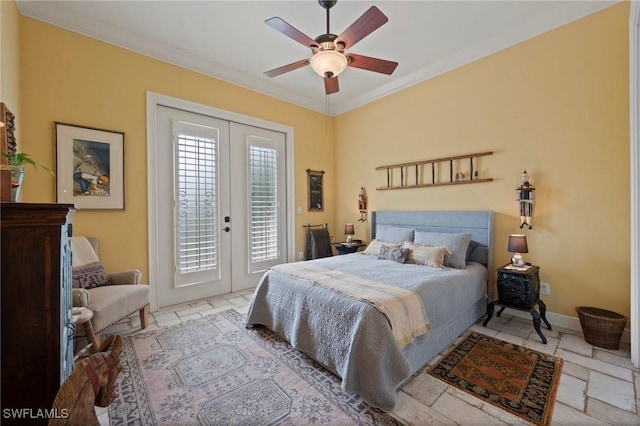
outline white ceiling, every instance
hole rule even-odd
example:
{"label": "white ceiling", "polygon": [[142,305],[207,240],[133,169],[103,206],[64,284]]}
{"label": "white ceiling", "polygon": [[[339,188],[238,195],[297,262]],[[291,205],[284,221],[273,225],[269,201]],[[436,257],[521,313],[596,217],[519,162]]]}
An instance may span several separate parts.
{"label": "white ceiling", "polygon": [[[310,50],[266,25],[265,19],[278,16],[311,38],[326,33],[326,13],[316,0],[262,1],[97,1],[17,0],[17,6],[23,15],[61,27],[228,82],[323,113],[327,112],[327,101],[322,80],[309,66],[272,78],[265,77],[262,72],[312,56]],[[396,72],[390,76],[349,67],[339,76],[340,92],[329,96],[329,115],[337,115],[465,64],[612,5],[618,1],[512,1],[412,1],[392,0],[376,1],[340,0],[330,11],[331,32],[338,35],[374,4],[388,17],[389,21],[353,47],[350,52],[399,62]]]}

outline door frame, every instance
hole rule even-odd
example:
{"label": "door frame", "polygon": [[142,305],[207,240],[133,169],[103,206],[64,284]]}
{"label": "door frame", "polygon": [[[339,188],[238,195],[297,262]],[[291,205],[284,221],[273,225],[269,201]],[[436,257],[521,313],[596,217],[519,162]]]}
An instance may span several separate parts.
{"label": "door frame", "polygon": [[169,96],[153,92],[147,91],[146,95],[147,147],[147,172],[148,232],[148,254],[150,297],[151,311],[157,311],[159,306],[158,279],[158,261],[157,238],[158,228],[157,207],[157,198],[158,188],[156,178],[157,169],[156,140],[156,117],[158,107],[163,106],[209,116],[229,121],[279,132],[285,133],[285,171],[286,177],[285,184],[287,189],[285,210],[287,218],[286,233],[286,258],[288,262],[294,261],[295,241],[295,212],[294,205],[295,201],[294,160],[294,131],[293,127],[248,116]]}
{"label": "door frame", "polygon": [[640,189],[640,61],[640,2],[632,1],[630,7],[629,30],[629,41],[630,127],[630,199],[631,213],[630,236],[630,283],[631,289],[630,306],[631,358],[633,366],[640,369],[640,197],[639,193]]}

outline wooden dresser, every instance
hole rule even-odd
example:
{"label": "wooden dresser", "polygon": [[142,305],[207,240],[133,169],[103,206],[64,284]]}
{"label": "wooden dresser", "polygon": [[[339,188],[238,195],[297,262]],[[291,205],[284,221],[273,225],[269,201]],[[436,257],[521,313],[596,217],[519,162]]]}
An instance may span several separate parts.
{"label": "wooden dresser", "polygon": [[39,417],[45,409],[50,411],[57,391],[73,368],[73,325],[71,321],[71,256],[70,239],[72,231],[71,218],[75,210],[72,204],[39,204],[2,202],[0,206],[1,238],[1,283],[1,402],[0,423],[5,424],[46,424],[51,413]]}

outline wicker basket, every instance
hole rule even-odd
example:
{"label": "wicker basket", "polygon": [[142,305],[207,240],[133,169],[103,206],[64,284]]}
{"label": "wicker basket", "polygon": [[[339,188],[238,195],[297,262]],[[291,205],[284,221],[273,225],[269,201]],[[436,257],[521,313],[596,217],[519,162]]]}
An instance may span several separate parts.
{"label": "wicker basket", "polygon": [[595,346],[607,349],[619,349],[620,340],[626,324],[627,318],[614,312],[602,309],[591,307],[579,307],[575,309],[578,313],[585,340],[589,343]]}

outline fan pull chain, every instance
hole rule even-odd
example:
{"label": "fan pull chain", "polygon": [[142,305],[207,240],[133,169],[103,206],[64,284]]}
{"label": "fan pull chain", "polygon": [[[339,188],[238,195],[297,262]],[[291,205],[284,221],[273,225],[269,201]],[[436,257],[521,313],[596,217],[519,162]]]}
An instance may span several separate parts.
{"label": "fan pull chain", "polygon": [[325,95],[325,133],[329,132],[328,131],[328,117],[330,113],[330,108],[329,95]]}

